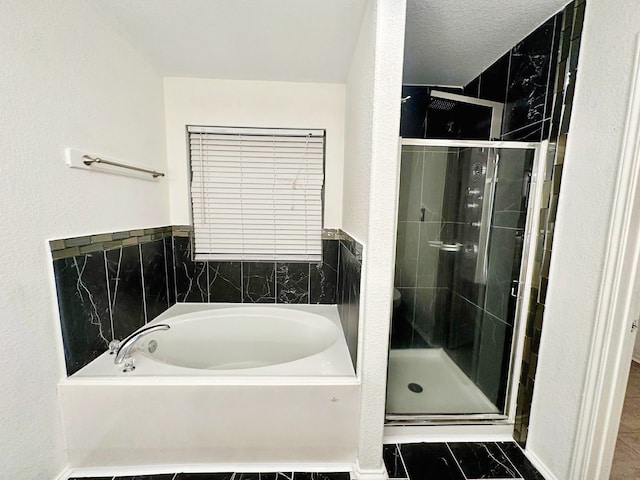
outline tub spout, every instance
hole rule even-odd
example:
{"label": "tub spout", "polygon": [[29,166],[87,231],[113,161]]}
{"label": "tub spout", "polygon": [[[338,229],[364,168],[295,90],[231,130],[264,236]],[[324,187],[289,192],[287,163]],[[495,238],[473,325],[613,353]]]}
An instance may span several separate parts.
{"label": "tub spout", "polygon": [[155,325],[143,327],[133,333],[123,340],[116,351],[116,355],[114,361],[115,364],[120,364],[128,357],[132,349],[138,340],[150,333],[161,330],[166,330],[170,329],[170,326],[166,324],[157,324]]}

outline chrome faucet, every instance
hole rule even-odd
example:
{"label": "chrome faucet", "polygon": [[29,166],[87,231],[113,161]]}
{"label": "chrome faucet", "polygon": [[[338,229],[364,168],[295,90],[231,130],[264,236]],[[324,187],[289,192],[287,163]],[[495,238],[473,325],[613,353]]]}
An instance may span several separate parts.
{"label": "chrome faucet", "polygon": [[132,349],[138,340],[150,333],[161,330],[166,330],[170,329],[170,326],[166,324],[157,324],[155,325],[142,327],[121,341],[115,350],[115,355],[114,364],[121,364],[125,359],[129,357]]}

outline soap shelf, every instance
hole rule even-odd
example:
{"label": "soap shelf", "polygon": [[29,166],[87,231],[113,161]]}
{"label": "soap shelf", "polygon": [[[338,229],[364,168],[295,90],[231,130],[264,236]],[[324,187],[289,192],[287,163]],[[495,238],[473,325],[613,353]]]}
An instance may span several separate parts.
{"label": "soap shelf", "polygon": [[429,246],[433,247],[445,252],[457,252],[462,248],[462,244],[457,242],[455,243],[445,243],[441,241],[428,241]]}

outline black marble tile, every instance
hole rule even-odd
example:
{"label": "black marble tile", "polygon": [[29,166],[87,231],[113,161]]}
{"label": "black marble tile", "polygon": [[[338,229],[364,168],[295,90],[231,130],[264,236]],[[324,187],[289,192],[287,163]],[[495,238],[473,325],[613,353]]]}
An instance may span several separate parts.
{"label": "black marble tile", "polygon": [[430,87],[424,86],[402,86],[402,99],[408,96],[412,97],[401,105],[401,112],[400,135],[405,138],[425,138],[426,134],[425,123],[427,105],[430,97]]}
{"label": "black marble tile", "polygon": [[147,322],[153,319],[163,312],[169,307],[167,282],[166,261],[165,256],[164,241],[162,239],[140,245],[142,256],[142,266],[144,285],[144,298],[146,306]]}
{"label": "black marble tile", "polygon": [[[350,474],[347,472],[322,472],[320,473],[316,472],[312,473],[304,472],[294,472],[294,480],[350,480]],[[283,479],[277,479],[280,480],[285,480]]]}
{"label": "black marble tile", "polygon": [[523,480],[545,480],[543,476],[537,470],[526,457],[521,448],[514,442],[498,442],[497,445],[503,451],[520,474]]}
{"label": "black marble tile", "polygon": [[106,276],[104,254],[101,252],[56,260],[53,264],[60,317],[67,374],[71,375],[105,351],[113,337]]}
{"label": "black marble tile", "polygon": [[242,266],[241,262],[208,262],[208,278],[209,284],[208,288],[209,296],[209,302],[217,302],[242,303]]}
{"label": "black marble tile", "polygon": [[389,479],[403,479],[408,478],[400,453],[398,445],[394,444],[385,444],[383,447],[383,458]]}
{"label": "black marble tile", "polygon": [[442,480],[466,480],[445,443],[421,443],[419,444],[404,444],[399,446],[401,454],[403,458],[411,480],[435,479]]}
{"label": "black marble tile", "polygon": [[176,284],[176,302],[208,302],[208,285],[207,262],[194,262],[192,259],[192,254],[191,250],[192,246],[190,238],[185,237],[173,237],[174,249],[175,280]]}
{"label": "black marble tile", "polygon": [[541,122],[544,118],[544,111],[549,85],[549,75],[554,37],[555,16],[546,22],[512,49],[507,94],[507,102],[504,117],[503,132],[509,133],[536,122]]}
{"label": "black marble tile", "polygon": [[164,240],[165,257],[167,276],[167,297],[170,306],[176,303],[176,290],[175,277],[174,254],[173,237],[166,237]]}
{"label": "black marble tile", "polygon": [[282,263],[278,262],[276,265],[276,281],[277,303],[294,304],[309,304],[309,271],[310,267],[309,263]]}
{"label": "black marble tile", "polygon": [[232,480],[234,477],[234,473],[228,472],[230,473],[180,473],[176,476],[175,480]]}
{"label": "black marble tile", "polygon": [[541,141],[544,129],[544,121],[541,121],[525,126],[514,131],[509,132],[502,135],[500,139],[507,141],[519,141],[536,142]]}
{"label": "black marble tile", "polygon": [[[421,339],[429,348],[437,348],[443,346],[446,326],[444,321],[447,317],[450,298],[449,290],[445,288],[415,288],[414,291],[415,296],[414,319],[413,324]],[[419,348],[420,340],[412,348]]]}
{"label": "black marble tile", "polygon": [[114,329],[114,337],[121,340],[126,337],[145,324],[145,312],[142,273],[140,261],[140,249],[138,245],[130,245],[105,252],[106,258],[111,310]]}
{"label": "black marble tile", "polygon": [[124,476],[115,477],[115,480],[172,480],[175,474],[166,474],[146,475]]}
{"label": "black marble tile", "polygon": [[448,444],[458,464],[464,473],[465,477],[469,479],[519,479],[520,475],[506,456],[495,443],[461,443]]}
{"label": "black marble tile", "polygon": [[479,98],[492,101],[503,103],[505,102],[507,93],[507,86],[510,58],[511,52],[507,52],[484,71],[481,75]]}
{"label": "black marble tile", "polygon": [[492,109],[489,107],[464,103],[459,103],[455,108],[455,113],[459,126],[459,138],[471,140],[490,140]]}
{"label": "black marble tile", "polygon": [[275,262],[243,262],[243,302],[248,303],[276,303]]}
{"label": "black marble tile", "polygon": [[422,192],[423,188],[422,182],[423,174],[425,149],[422,147],[403,147],[401,155],[400,180],[400,186],[398,203],[398,222],[405,222],[407,221],[414,222],[420,221],[421,217]]}
{"label": "black marble tile", "polygon": [[361,263],[358,259],[343,242],[340,243],[340,249],[338,271],[338,311],[354,367],[356,367],[359,320],[360,288],[361,272]]}
{"label": "black marble tile", "polygon": [[518,281],[523,244],[523,231],[519,230],[496,227],[491,227],[489,246],[488,273],[487,280],[485,309],[505,322],[512,325],[515,308],[517,285],[513,283]]}
{"label": "black marble tile", "polygon": [[478,76],[467,84],[464,88],[464,95],[476,98],[479,98],[480,86],[480,76]]}
{"label": "black marble tile", "polygon": [[[398,307],[394,310],[391,325],[390,342],[391,348],[423,348],[427,346],[425,342],[420,337],[416,335],[413,326],[413,316],[415,305],[415,289],[411,288],[399,288],[401,295],[401,299]],[[416,341],[420,343],[418,347],[414,341],[414,337],[417,337]]]}
{"label": "black marble tile", "polygon": [[293,480],[293,473],[290,472],[284,473],[277,472],[279,473],[235,473],[233,480]]}
{"label": "black marble tile", "polygon": [[337,285],[338,253],[339,241],[335,240],[323,240],[322,245],[323,251],[321,263],[314,263],[310,264],[309,297],[310,304],[337,304]]}
{"label": "black marble tile", "polygon": [[506,383],[511,350],[511,344],[513,328],[500,320],[485,312],[483,318],[479,347],[477,366],[477,385],[487,397],[499,409],[503,411],[506,391]]}
{"label": "black marble tile", "polygon": [[71,477],[67,480],[111,480],[115,478],[113,476],[109,476],[107,477]]}

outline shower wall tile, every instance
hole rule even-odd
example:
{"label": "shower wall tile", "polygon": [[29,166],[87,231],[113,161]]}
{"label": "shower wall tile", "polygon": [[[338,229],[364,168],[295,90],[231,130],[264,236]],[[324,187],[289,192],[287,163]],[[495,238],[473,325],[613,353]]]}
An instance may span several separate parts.
{"label": "shower wall tile", "polygon": [[176,302],[208,302],[208,275],[206,262],[196,262],[192,260],[192,243],[189,237],[180,237],[174,236],[173,240],[174,250],[174,264],[176,288]]}
{"label": "shower wall tile", "polygon": [[242,276],[243,284],[243,303],[276,303],[276,287],[275,270],[276,266],[275,262],[243,262]]}
{"label": "shower wall tile", "polygon": [[515,307],[515,298],[511,295],[512,283],[518,280],[519,267],[514,270],[514,265],[520,266],[521,255],[523,244],[523,231],[521,230],[493,227],[490,234],[489,259],[486,292],[485,309],[508,324],[513,321],[513,315]]}
{"label": "shower wall tile", "polygon": [[450,290],[447,288],[417,288],[412,290],[415,297],[414,304],[413,324],[414,328],[421,338],[422,342],[416,341],[412,348],[419,348],[418,344],[426,345],[429,348],[439,348],[443,346],[444,342],[446,326],[444,320],[447,316],[447,310],[450,303]]}
{"label": "shower wall tile", "polygon": [[401,158],[400,181],[403,186],[400,192],[398,208],[398,221],[420,221],[421,213],[422,193],[424,154],[422,150],[413,149],[402,153]]}
{"label": "shower wall tile", "polygon": [[164,243],[164,239],[161,239],[140,245],[142,257],[142,266],[144,289],[144,298],[146,309],[146,322],[150,321],[166,310],[170,306],[168,297],[166,261]]}
{"label": "shower wall tile", "polygon": [[479,76],[480,83],[479,98],[502,103],[505,103],[507,89],[508,75],[511,58],[511,52],[507,52]]}
{"label": "shower wall tile", "polygon": [[504,405],[511,343],[512,339],[513,327],[490,314],[485,312],[483,318],[481,336],[479,347],[477,370],[477,385],[487,397],[492,402],[500,408]]}
{"label": "shower wall tile", "polygon": [[243,295],[242,284],[242,262],[212,262],[208,262],[208,288],[209,302],[214,303],[220,302],[233,303],[241,303]]}
{"label": "shower wall tile", "polygon": [[451,308],[448,329],[446,333],[446,338],[445,349],[447,353],[472,381],[476,379],[476,371],[475,358],[479,343],[483,312],[481,308],[473,304],[464,298],[454,293],[451,300]]}
{"label": "shower wall tile", "polygon": [[420,230],[421,224],[418,222],[398,222],[396,245],[395,287],[415,287],[417,280],[418,253],[420,241]]}
{"label": "shower wall tile", "polygon": [[310,279],[309,275],[310,265],[307,263],[278,263],[276,265],[276,281],[277,303],[302,304],[309,304],[309,283]]}
{"label": "shower wall tile", "polygon": [[97,252],[79,256],[55,260],[53,264],[58,301],[67,374],[71,375],[105,351],[113,337],[106,277],[104,252]]}
{"label": "shower wall tile", "polygon": [[145,324],[145,302],[143,288],[140,247],[135,245],[118,248],[105,252],[106,258],[110,302],[115,338],[121,339],[127,336]]}

